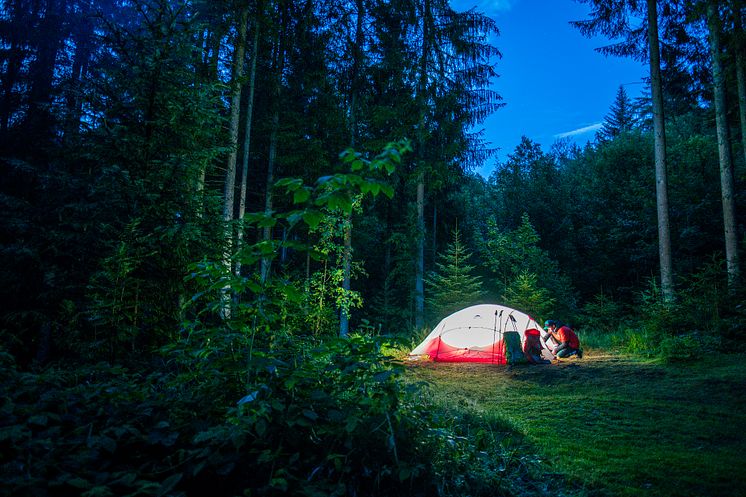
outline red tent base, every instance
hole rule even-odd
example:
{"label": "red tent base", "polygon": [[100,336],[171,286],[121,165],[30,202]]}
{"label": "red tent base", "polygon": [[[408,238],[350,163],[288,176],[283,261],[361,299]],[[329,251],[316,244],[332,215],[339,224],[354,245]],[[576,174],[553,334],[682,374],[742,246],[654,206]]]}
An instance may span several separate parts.
{"label": "red tent base", "polygon": [[430,342],[426,348],[426,353],[430,359],[435,362],[466,362],[477,363],[506,364],[505,346],[503,340],[500,340],[491,345],[480,347],[460,348],[454,347],[443,342],[439,336]]}

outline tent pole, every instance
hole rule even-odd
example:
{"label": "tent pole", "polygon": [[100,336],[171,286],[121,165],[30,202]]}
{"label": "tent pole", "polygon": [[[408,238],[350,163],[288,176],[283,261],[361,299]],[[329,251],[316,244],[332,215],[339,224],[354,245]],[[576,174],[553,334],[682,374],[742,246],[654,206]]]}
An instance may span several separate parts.
{"label": "tent pole", "polygon": [[492,347],[491,362],[494,363],[494,354],[495,342],[497,331],[498,310],[495,310],[495,320],[493,328],[493,342]]}

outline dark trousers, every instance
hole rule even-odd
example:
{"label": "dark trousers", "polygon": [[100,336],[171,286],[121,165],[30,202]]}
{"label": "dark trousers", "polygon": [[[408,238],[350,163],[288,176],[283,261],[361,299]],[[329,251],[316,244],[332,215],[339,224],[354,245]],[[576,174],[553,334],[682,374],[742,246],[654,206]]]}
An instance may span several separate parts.
{"label": "dark trousers", "polygon": [[578,352],[578,349],[572,348],[569,346],[568,342],[563,342],[555,348],[553,352],[557,357],[564,358],[568,357]]}

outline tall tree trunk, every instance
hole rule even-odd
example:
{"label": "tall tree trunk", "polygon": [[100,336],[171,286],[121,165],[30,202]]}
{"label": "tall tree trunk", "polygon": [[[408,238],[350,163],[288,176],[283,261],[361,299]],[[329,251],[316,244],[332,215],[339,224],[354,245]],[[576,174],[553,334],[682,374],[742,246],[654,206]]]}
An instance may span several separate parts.
{"label": "tall tree trunk", "polygon": [[[273,111],[272,120],[272,126],[270,136],[268,162],[267,167],[264,212],[268,215],[272,212],[273,204],[272,189],[274,182],[275,165],[277,149],[279,122],[279,106]],[[271,267],[271,258],[267,257],[263,257],[261,261],[261,266],[260,270],[261,276],[261,281],[267,281]],[[271,241],[272,237],[272,228],[269,226],[265,226],[262,231],[262,240],[266,242]]]}
{"label": "tall tree trunk", "polygon": [[9,18],[8,27],[3,37],[6,48],[5,57],[4,71],[0,76],[0,88],[2,88],[2,100],[0,104],[0,146],[5,146],[6,132],[10,125],[11,118],[17,109],[17,105],[13,97],[13,90],[24,66],[24,52],[22,38],[24,34],[29,34],[22,19],[25,7],[20,0],[6,2],[6,11]]}
{"label": "tall tree trunk", "polygon": [[[352,79],[352,89],[350,101],[350,120],[351,144],[353,148],[357,146],[358,130],[358,109],[363,55],[364,33],[363,28],[364,12],[364,0],[355,0],[357,12]],[[347,216],[344,224],[343,247],[343,276],[342,289],[345,296],[351,290],[352,231],[352,211]],[[340,324],[339,333],[340,337],[347,337],[349,330],[349,306],[343,306],[340,310]]]}
{"label": "tall tree trunk", "polygon": [[[248,85],[248,99],[245,117],[245,123],[241,177],[238,219],[242,221],[245,217],[250,151],[251,133],[253,121],[254,96],[255,92],[256,68],[258,55],[259,35],[260,27],[259,20],[262,6],[261,2],[257,2],[257,13],[255,17],[251,61]],[[244,230],[243,226],[239,225],[236,240],[236,251],[240,250],[243,242]],[[237,260],[235,268],[235,274],[240,276],[241,270],[241,264]]]}
{"label": "tall tree trunk", "polygon": [[15,110],[13,107],[13,91],[22,66],[23,57],[22,50],[19,44],[12,40],[8,53],[5,73],[3,74],[2,83],[2,89],[3,95],[2,104],[0,107],[0,133],[5,134],[9,127],[10,119]]}
{"label": "tall tree trunk", "polygon": [[746,59],[744,53],[746,50],[746,37],[744,36],[743,17],[743,4],[741,0],[734,0],[734,14],[735,51],[737,81],[740,123],[740,131],[742,147],[742,152],[744,156],[744,161],[746,164]]}
{"label": "tall tree trunk", "polygon": [[74,36],[75,46],[75,53],[73,61],[72,69],[66,93],[67,107],[67,113],[65,127],[64,140],[68,143],[79,135],[79,130],[81,122],[82,110],[82,99],[80,95],[80,82],[87,75],[92,49],[93,26],[87,18],[79,21],[81,24]]}
{"label": "tall tree trunk", "polygon": [[728,282],[729,290],[734,291],[739,279],[740,272],[738,254],[738,244],[735,213],[734,188],[734,176],[727,113],[725,80],[722,68],[720,49],[720,23],[718,15],[718,7],[711,2],[707,4],[707,19],[714,88],[714,97],[718,143],[722,202]]}
{"label": "tall tree trunk", "polygon": [[648,36],[650,56],[650,71],[654,122],[656,190],[658,225],[658,237],[661,280],[661,285],[664,301],[672,302],[674,298],[673,271],[672,267],[667,176],[666,146],[665,127],[660,60],[660,54],[658,33],[656,0],[647,0]]}
{"label": "tall tree trunk", "polygon": [[43,16],[39,24],[39,42],[36,57],[30,67],[31,85],[29,92],[29,102],[26,122],[30,132],[36,134],[38,139],[47,139],[53,131],[54,120],[49,108],[52,101],[52,95],[57,56],[63,42],[62,27],[67,8],[67,0],[46,0]]}
{"label": "tall tree trunk", "polygon": [[417,242],[415,288],[415,326],[418,330],[424,327],[424,265],[425,233],[424,210],[424,200],[425,194],[424,173],[420,172],[417,183],[417,195],[416,199],[417,219],[417,223],[416,227],[417,233]]}
{"label": "tall tree trunk", "polygon": [[[265,203],[265,214],[270,214],[273,207],[272,189],[274,184],[275,165],[277,152],[277,147],[279,128],[280,99],[281,95],[282,76],[284,69],[284,32],[280,29],[275,51],[273,65],[276,71],[273,108],[271,129],[269,143],[269,150],[266,180]],[[261,261],[260,273],[262,282],[267,281],[271,267],[271,259],[268,257],[263,257]],[[262,236],[262,240],[268,242],[272,240],[272,228],[268,226],[263,228]]]}
{"label": "tall tree trunk", "polygon": [[361,75],[363,63],[363,51],[364,37],[363,24],[365,12],[364,9],[364,0],[355,0],[355,3],[357,11],[355,41],[353,49],[353,62],[351,82],[350,113],[350,139],[352,148],[357,146],[358,132],[358,106],[359,102],[361,81],[362,81]]}
{"label": "tall tree trunk", "polygon": [[[203,45],[200,45],[203,50],[202,63],[198,72],[203,80],[211,83],[218,80],[218,59],[217,55],[220,51],[222,36],[221,32],[216,29],[208,31],[201,35],[204,39]],[[204,215],[204,202],[202,198],[205,185],[207,169],[205,164],[200,170],[196,180],[195,191],[197,198],[200,198],[198,205],[196,214],[199,219]]]}
{"label": "tall tree trunk", "polygon": [[[351,266],[352,252],[352,221],[350,212],[346,217],[344,224],[343,257],[343,280],[342,287],[343,293],[346,297],[350,291]],[[340,309],[340,326],[339,333],[340,337],[347,337],[349,330],[349,305],[343,305]]]}
{"label": "tall tree trunk", "polygon": [[[392,324],[392,314],[390,307],[392,302],[391,293],[392,258],[392,243],[390,238],[385,239],[384,269],[384,283],[383,306],[384,324],[387,330],[391,328]],[[388,234],[392,232],[393,216],[391,203],[386,203],[385,233]]]}
{"label": "tall tree trunk", "polygon": [[[238,148],[238,140],[240,109],[242,88],[241,81],[243,74],[247,34],[248,6],[245,6],[241,13],[238,29],[238,38],[234,52],[231,85],[231,96],[229,130],[229,138],[230,150],[226,167],[224,190],[223,219],[226,223],[234,220],[235,204],[235,186]],[[226,235],[226,243],[229,252],[232,245],[232,235],[229,231]]]}
{"label": "tall tree trunk", "polygon": [[424,260],[426,231],[424,218],[425,178],[424,173],[426,132],[425,127],[426,121],[425,116],[428,108],[427,85],[429,71],[430,31],[432,21],[431,0],[424,0],[422,15],[422,51],[420,63],[420,77],[418,87],[418,97],[420,105],[420,118],[418,136],[418,166],[416,208],[417,212],[416,231],[417,240],[415,276],[415,326],[418,330],[424,327]]}
{"label": "tall tree trunk", "polygon": [[432,262],[436,260],[437,256],[437,233],[438,211],[437,206],[433,201],[433,208],[432,231],[432,258],[429,260]]}
{"label": "tall tree trunk", "polygon": [[[231,269],[230,257],[233,245],[233,235],[232,222],[234,218],[235,204],[235,186],[241,94],[241,80],[243,72],[247,34],[248,12],[248,4],[242,8],[238,28],[238,38],[234,52],[232,68],[230,113],[229,130],[229,138],[230,150],[226,167],[224,186],[223,219],[225,223],[224,244],[224,263],[227,269]],[[230,317],[230,288],[223,288],[223,317]]]}

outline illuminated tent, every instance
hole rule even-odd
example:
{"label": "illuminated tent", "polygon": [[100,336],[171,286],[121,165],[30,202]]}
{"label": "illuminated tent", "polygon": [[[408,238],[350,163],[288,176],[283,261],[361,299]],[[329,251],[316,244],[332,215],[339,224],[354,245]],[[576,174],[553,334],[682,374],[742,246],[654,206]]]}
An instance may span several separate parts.
{"label": "illuminated tent", "polygon": [[[520,311],[501,305],[483,304],[469,307],[456,312],[445,318],[436,326],[423,342],[410,352],[410,357],[442,362],[472,362],[502,364],[519,362],[526,359],[521,349],[527,334],[540,334],[541,327],[532,317]],[[542,341],[542,358],[550,361],[553,357],[544,341]]]}

